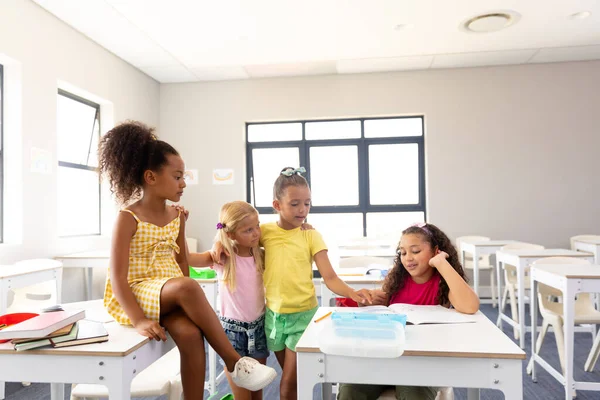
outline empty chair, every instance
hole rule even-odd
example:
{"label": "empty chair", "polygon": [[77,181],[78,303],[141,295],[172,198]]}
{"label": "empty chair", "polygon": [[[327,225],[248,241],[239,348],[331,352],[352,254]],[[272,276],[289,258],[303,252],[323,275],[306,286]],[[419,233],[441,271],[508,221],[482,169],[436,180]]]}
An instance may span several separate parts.
{"label": "empty chair", "polygon": [[584,235],[580,235],[572,236],[570,239],[570,248],[573,250],[575,250],[574,242],[577,240],[585,240],[596,239],[600,238],[600,235],[582,234]]}
{"label": "empty chair", "polygon": [[[438,390],[435,400],[454,400],[454,393],[452,387],[445,387],[447,388],[442,388]],[[383,393],[379,396],[378,400],[396,400],[395,392],[395,388],[390,388]]]}
{"label": "empty chair", "polygon": [[[490,279],[491,297],[493,306],[495,307],[497,302],[496,295],[496,287],[494,269],[493,265],[490,262],[490,255],[483,255],[479,256],[478,263],[478,271],[488,270],[490,275]],[[489,237],[481,236],[463,236],[456,238],[456,245],[460,260],[462,252],[461,243],[464,241],[488,241],[491,239]],[[468,252],[465,256],[465,262],[462,268],[469,269],[473,270],[473,254],[469,255]]]}
{"label": "empty chair", "polygon": [[[562,297],[562,292],[556,289],[540,283],[538,286],[538,299],[540,312],[543,318],[542,324],[542,328],[537,339],[535,353],[539,354],[544,339],[549,327],[552,326],[554,330],[561,369],[564,375],[565,370],[564,365],[564,341],[563,318],[563,304],[559,302],[554,302],[549,299]],[[580,293],[575,301],[575,324],[600,324],[600,312],[596,310],[589,293]],[[535,261],[532,265],[536,266],[546,264],[591,264],[586,260],[577,258],[565,257],[549,257]],[[594,343],[586,364],[586,371],[591,371],[593,368],[592,360],[595,349]],[[531,374],[531,359],[527,369],[527,373]]]}
{"label": "empty chair", "polygon": [[[504,272],[505,287],[500,303],[500,309],[503,311],[508,297],[510,299],[511,313],[511,317],[515,322],[519,323],[518,310],[518,304],[516,300],[517,286],[517,270],[515,266],[503,264]],[[528,249],[535,250],[539,250],[544,249],[544,246],[527,243],[512,243],[503,246],[501,250],[524,250]],[[529,289],[530,285],[529,276],[529,268],[525,268],[525,279],[523,283],[525,289]],[[519,339],[519,332],[515,326],[514,328],[514,335],[515,339]]]}
{"label": "empty chair", "polygon": [[[166,395],[168,400],[180,400],[183,392],[180,374],[180,358],[178,349],[174,348],[141,372],[133,379],[131,387],[131,397],[157,397]],[[108,392],[107,387],[101,385],[91,384],[76,384],[72,389],[70,400],[81,400],[89,398],[99,399],[108,397]]]}

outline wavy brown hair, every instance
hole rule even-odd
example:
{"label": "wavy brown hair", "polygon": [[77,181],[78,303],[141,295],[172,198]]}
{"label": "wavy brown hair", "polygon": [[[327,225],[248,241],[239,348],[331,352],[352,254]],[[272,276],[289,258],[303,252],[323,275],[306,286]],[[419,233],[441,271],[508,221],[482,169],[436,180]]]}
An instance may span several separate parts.
{"label": "wavy brown hair", "polygon": [[167,163],[167,155],[180,155],[172,146],[156,137],[153,129],[138,121],[127,121],[113,128],[102,137],[99,144],[99,173],[106,176],[109,180],[111,192],[114,193],[119,203],[126,204],[141,195],[143,187],[145,171],[150,170],[157,172]]}
{"label": "wavy brown hair", "polygon": [[[432,224],[425,224],[418,226],[411,226],[403,231],[401,235],[415,234],[420,235],[424,241],[429,242],[433,251],[436,247],[441,251],[448,253],[448,262],[465,281],[469,281],[466,277],[462,266],[459,260],[458,254],[456,249],[447,235],[436,226]],[[406,280],[410,275],[401,262],[400,243],[399,243],[396,250],[396,255],[394,261],[394,265],[387,275],[383,285],[383,290],[387,295],[388,305],[393,295],[403,288]],[[444,305],[449,304],[449,288],[447,282],[441,277],[437,298],[438,304]]]}

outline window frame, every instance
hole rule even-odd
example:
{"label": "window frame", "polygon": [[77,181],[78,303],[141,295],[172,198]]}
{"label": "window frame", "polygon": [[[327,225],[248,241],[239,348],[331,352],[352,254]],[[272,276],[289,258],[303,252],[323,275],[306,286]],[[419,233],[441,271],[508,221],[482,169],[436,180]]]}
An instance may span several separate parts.
{"label": "window frame", "polygon": [[[298,148],[299,152],[300,165],[307,167],[306,179],[311,185],[310,156],[310,148],[315,147],[338,146],[357,146],[358,156],[358,180],[359,204],[355,206],[311,206],[311,213],[361,213],[363,218],[363,236],[367,236],[367,214],[381,212],[423,212],[424,219],[427,220],[426,202],[425,147],[425,136],[424,115],[371,117],[313,120],[299,120],[268,122],[246,122],[246,168],[247,172],[246,185],[247,201],[252,204],[256,204],[253,195],[253,162],[252,153],[254,149],[271,148]],[[369,145],[385,145],[387,144],[417,144],[418,148],[419,188],[419,202],[415,204],[370,205],[369,163]],[[421,118],[422,136],[408,136],[373,138],[365,138],[365,120],[400,119],[405,118]],[[320,122],[356,121],[360,121],[361,131],[361,138],[341,139],[307,140],[305,133],[306,123]],[[280,124],[283,123],[302,123],[302,140],[287,141],[249,142],[248,127],[253,125]],[[256,207],[259,213],[272,213],[272,207]]]}
{"label": "window frame", "polygon": [[[96,109],[95,121],[98,121],[98,139],[100,139],[101,133],[101,124],[100,105],[84,98],[59,88],[57,94],[92,107]],[[102,189],[100,176],[98,174],[98,226],[97,233],[89,233],[70,235],[59,235],[60,238],[87,237],[85,236],[100,236],[102,233]],[[99,168],[86,165],[64,161],[60,161],[60,158],[58,161],[58,167],[63,167],[84,170],[96,172]],[[88,150],[88,156],[92,144],[94,125],[92,128],[92,132],[90,135],[90,144]]]}

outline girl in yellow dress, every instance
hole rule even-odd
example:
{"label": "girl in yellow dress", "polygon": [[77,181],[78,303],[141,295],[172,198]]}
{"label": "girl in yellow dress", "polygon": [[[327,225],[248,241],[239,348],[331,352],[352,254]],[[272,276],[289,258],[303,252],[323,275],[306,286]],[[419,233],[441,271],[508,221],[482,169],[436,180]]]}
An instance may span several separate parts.
{"label": "girl in yellow dress", "polygon": [[126,122],[112,129],[101,140],[99,148],[100,172],[108,178],[112,191],[121,204],[128,206],[119,213],[113,232],[109,269],[103,304],[119,324],[133,325],[140,334],[155,340],[166,340],[165,327],[178,347],[181,357],[181,375],[185,399],[202,399],[204,390],[205,362],[204,337],[222,358],[236,385],[253,391],[262,389],[276,377],[276,371],[248,357],[240,357],[231,344],[199,284],[189,277],[185,236],[185,218],[178,210],[167,205],[165,201],[179,202],[186,186],[184,179],[184,163],[178,152],[169,144],[158,139],[150,128],[139,122]]}

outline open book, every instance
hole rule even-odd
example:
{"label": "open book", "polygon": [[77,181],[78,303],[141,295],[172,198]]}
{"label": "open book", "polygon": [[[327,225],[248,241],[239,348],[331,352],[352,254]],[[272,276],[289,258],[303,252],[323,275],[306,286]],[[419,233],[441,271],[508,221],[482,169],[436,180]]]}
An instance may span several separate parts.
{"label": "open book", "polygon": [[407,323],[415,324],[444,324],[467,323],[476,322],[478,318],[474,315],[464,314],[453,309],[449,309],[439,305],[432,306],[416,305],[399,303],[393,304],[388,307],[382,306],[371,306],[352,308],[351,310],[356,312],[375,313],[390,313],[405,314],[407,317]]}

